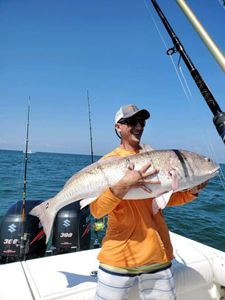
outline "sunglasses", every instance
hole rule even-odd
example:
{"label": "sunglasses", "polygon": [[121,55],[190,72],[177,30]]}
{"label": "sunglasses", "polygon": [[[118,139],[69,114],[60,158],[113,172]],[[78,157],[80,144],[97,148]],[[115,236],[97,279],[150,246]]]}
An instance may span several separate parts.
{"label": "sunglasses", "polygon": [[118,123],[127,125],[128,126],[133,127],[137,125],[138,124],[139,124],[143,127],[144,127],[146,122],[145,121],[144,119],[136,117],[130,117],[132,118],[127,118],[121,119]]}

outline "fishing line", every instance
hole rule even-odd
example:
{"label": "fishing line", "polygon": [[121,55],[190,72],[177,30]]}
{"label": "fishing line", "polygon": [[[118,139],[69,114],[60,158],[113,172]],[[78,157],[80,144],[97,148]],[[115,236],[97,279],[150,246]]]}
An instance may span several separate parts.
{"label": "fishing line", "polygon": [[[220,179],[223,190],[225,190],[225,174],[224,174],[222,169],[220,165],[219,171],[219,175],[218,173]],[[209,144],[211,153],[213,153],[213,156],[212,156],[215,161],[216,156],[212,143]]]}
{"label": "fishing line", "polygon": [[[212,161],[216,161],[216,155],[213,145],[214,144],[210,141],[209,136],[206,136],[204,131],[203,133],[202,131],[203,136],[205,136],[203,140],[203,141],[208,140],[208,141],[207,145],[205,142],[205,144],[207,147],[208,153],[208,157],[210,157],[214,160]],[[220,165],[219,167],[219,172],[218,174],[223,190],[225,190],[225,176],[221,167]]]}
{"label": "fishing line", "polygon": [[225,176],[221,167],[219,169],[219,176],[223,190],[225,191]]}
{"label": "fishing line", "polygon": [[[182,69],[182,65],[180,64],[180,60],[181,56],[179,56],[179,59],[177,65],[175,62],[171,54],[169,57],[173,66],[179,81],[181,85],[183,91],[187,100],[188,100],[189,104],[192,103],[193,97],[192,93],[187,80]],[[156,22],[151,12],[151,11],[147,5],[146,0],[144,0],[144,3],[147,10],[158,33],[164,46],[166,50],[169,48]]]}
{"label": "fishing line", "polygon": [[[187,102],[191,102],[191,100],[186,90],[185,86],[183,83],[182,79],[176,66],[176,64],[173,59],[172,55],[169,55],[169,57],[171,61],[175,71],[180,83],[187,100],[189,101]],[[166,43],[160,30],[158,27],[156,22],[148,6],[147,5],[146,0],[143,0],[146,8],[149,14],[156,29],[166,50],[169,48]],[[184,82],[187,82],[185,79]],[[191,89],[186,89],[189,90]]]}
{"label": "fishing line", "polygon": [[179,63],[178,67],[184,82],[187,90],[189,94],[189,95],[193,100],[193,94],[192,96],[191,89],[189,87],[187,80],[182,70],[182,67]]}
{"label": "fishing line", "polygon": [[[191,90],[189,86],[185,76],[182,70],[182,67],[180,63],[180,55],[178,64],[179,72],[172,56],[173,55],[169,55],[169,57],[173,66],[182,88],[186,98],[187,99],[189,104],[192,104],[193,103],[192,98],[193,100],[193,94],[192,96]],[[144,3],[147,10],[158,33],[164,46],[166,50],[169,48],[166,43],[165,39],[164,39],[162,34],[151,12],[151,11],[147,5],[146,0],[144,0]],[[192,115],[195,111],[193,107],[192,106],[192,105],[189,105],[189,108],[191,108]],[[200,136],[202,137],[204,134],[201,126],[200,126],[202,133]],[[199,119],[196,116],[195,120]],[[205,143],[205,140],[203,140],[203,143]],[[180,70],[180,75],[179,73]]]}

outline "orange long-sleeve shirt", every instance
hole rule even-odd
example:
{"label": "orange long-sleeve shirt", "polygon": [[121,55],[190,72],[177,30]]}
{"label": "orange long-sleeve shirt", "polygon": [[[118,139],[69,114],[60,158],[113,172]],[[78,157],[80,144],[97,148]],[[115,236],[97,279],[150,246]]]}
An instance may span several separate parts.
{"label": "orange long-sleeve shirt", "polygon": [[[100,218],[108,214],[108,223],[105,237],[102,242],[102,248],[98,256],[99,262],[117,267],[134,267],[158,263],[165,263],[171,261],[173,257],[173,250],[169,235],[169,233],[162,211],[160,211],[153,216],[152,209],[152,199],[134,200],[122,200],[118,198],[108,188],[98,199],[90,204],[91,213],[96,218]],[[175,192],[170,199],[168,205],[179,205],[193,200],[196,197],[189,192]],[[106,155],[105,157],[114,156],[125,156],[135,154],[133,151],[128,151],[119,146],[118,148]]]}

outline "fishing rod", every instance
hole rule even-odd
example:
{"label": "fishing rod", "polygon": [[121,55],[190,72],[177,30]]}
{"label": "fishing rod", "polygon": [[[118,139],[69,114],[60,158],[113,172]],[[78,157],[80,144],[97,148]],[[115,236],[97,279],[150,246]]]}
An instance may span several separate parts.
{"label": "fishing rod", "polygon": [[89,91],[87,89],[87,96],[88,108],[89,124],[90,141],[91,153],[91,159],[92,163],[94,162],[93,155],[93,146],[92,139],[93,141],[92,136],[92,131],[91,120],[90,105],[89,95]]}
{"label": "fishing rod", "polygon": [[223,54],[215,43],[204,28],[191,9],[184,0],[176,0],[176,1],[185,15],[199,35],[203,42],[211,53],[224,72],[225,72],[225,58]]}
{"label": "fishing rod", "polygon": [[201,93],[207,104],[214,116],[213,119],[214,124],[218,132],[224,143],[225,143],[225,113],[221,109],[205,82],[187,54],[182,44],[179,39],[176,35],[165,16],[159,6],[155,0],[151,0],[152,3],[155,9],[166,29],[168,33],[172,40],[174,47],[167,50],[167,55],[172,55],[178,51],[187,67],[190,73]]}
{"label": "fishing rod", "polygon": [[20,249],[20,259],[24,259],[25,257],[26,252],[25,245],[27,239],[27,235],[25,233],[25,214],[26,200],[26,196],[27,178],[27,174],[28,160],[28,156],[29,136],[29,129],[30,109],[30,98],[29,96],[28,107],[27,117],[26,136],[25,154],[24,157],[24,175],[23,186],[22,201],[21,220],[21,230]]}
{"label": "fishing rod", "polygon": [[[99,220],[95,218],[94,221],[94,230],[96,237],[95,241],[94,242],[94,248],[96,248],[100,247],[100,244],[98,232],[104,229],[105,225],[104,224],[104,219]],[[92,133],[91,119],[90,102],[89,96],[89,92],[87,89],[87,98],[88,106],[89,124],[90,141],[91,151],[91,160],[92,164],[94,162],[93,151],[93,145],[92,140],[93,142]]]}

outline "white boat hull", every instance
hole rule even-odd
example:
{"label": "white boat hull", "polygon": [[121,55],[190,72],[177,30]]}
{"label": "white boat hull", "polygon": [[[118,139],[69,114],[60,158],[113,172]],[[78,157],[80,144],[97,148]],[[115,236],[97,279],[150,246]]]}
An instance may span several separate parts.
{"label": "white boat hull", "polygon": [[[98,262],[96,257],[100,249],[94,249],[85,251],[42,258],[8,264],[0,266],[0,300],[10,300],[21,299],[26,300],[37,299],[48,300],[52,299],[77,300],[88,300],[94,299],[97,278],[91,275],[92,271],[97,271],[98,267]],[[224,299],[220,297],[225,297],[225,253],[170,232],[174,250],[175,258],[173,262],[174,270],[174,274],[178,300],[185,300],[196,299],[200,300],[217,299]],[[135,300],[139,299],[136,286],[131,290],[130,300]]]}

